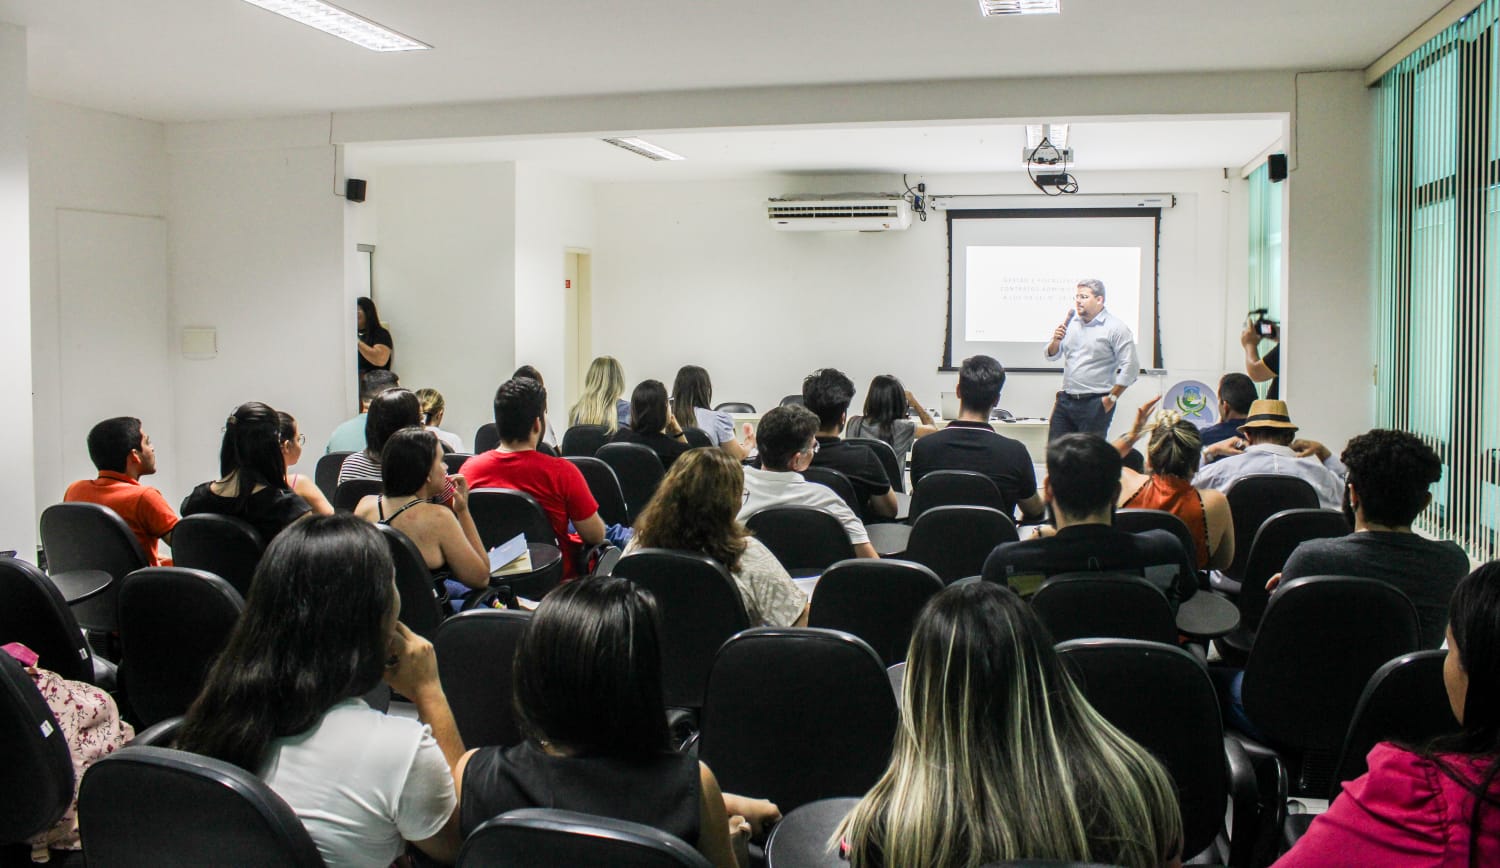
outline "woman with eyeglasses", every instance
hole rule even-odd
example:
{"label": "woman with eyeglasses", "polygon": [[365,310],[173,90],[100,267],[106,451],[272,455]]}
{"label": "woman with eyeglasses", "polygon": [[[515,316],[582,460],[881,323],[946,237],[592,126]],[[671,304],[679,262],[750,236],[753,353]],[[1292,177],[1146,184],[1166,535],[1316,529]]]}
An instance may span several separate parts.
{"label": "woman with eyeglasses", "polygon": [[302,474],[292,472],[291,468],[300,461],[305,443],[305,435],[300,432],[295,418],[283,411],[277,411],[282,452],[287,471],[287,481],[290,488],[307,502],[315,515],[333,515],[335,510],[312,478]]}
{"label": "woman with eyeglasses", "polygon": [[281,435],[281,422],[275,410],[260,402],[249,402],[238,407],[226,421],[220,455],[220,478],[195,487],[181,504],[180,513],[183,517],[200,513],[216,513],[241,519],[252,525],[267,543],[291,523],[310,512],[310,505],[294,492],[288,482]]}

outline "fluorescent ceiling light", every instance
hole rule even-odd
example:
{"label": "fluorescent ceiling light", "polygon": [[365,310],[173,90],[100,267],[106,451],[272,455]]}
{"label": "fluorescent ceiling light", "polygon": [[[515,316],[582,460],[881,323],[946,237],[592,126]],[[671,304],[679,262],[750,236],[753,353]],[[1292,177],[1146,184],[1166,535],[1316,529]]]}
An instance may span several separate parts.
{"label": "fluorescent ceiling light", "polygon": [[431,46],[321,0],[245,0],[251,4],[338,37],[370,50],[383,52],[431,49]]}
{"label": "fluorescent ceiling light", "polygon": [[1069,124],[1027,124],[1026,129],[1026,148],[1033,149],[1039,147],[1044,137],[1053,146],[1060,150],[1066,149],[1068,145],[1069,131]]}
{"label": "fluorescent ceiling light", "polygon": [[683,156],[638,138],[630,137],[607,138],[602,141],[656,161],[676,161],[685,160]]}
{"label": "fluorescent ceiling light", "polygon": [[993,16],[1039,14],[1058,14],[1060,10],[1060,0],[979,0],[979,5],[983,16]]}

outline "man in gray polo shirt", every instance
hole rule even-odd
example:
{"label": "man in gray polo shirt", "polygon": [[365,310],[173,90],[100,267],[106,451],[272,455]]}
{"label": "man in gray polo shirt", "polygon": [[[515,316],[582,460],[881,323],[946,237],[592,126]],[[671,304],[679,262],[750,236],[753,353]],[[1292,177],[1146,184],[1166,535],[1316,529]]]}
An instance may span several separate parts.
{"label": "man in gray polo shirt", "polygon": [[1046,359],[1054,362],[1061,356],[1064,365],[1063,388],[1058,392],[1049,423],[1049,442],[1067,433],[1093,433],[1106,436],[1118,398],[1139,376],[1139,366],[1133,334],[1125,323],[1105,311],[1105,288],[1101,281],[1088,277],[1079,282],[1075,298],[1076,324],[1073,311],[1055,331],[1046,349]]}

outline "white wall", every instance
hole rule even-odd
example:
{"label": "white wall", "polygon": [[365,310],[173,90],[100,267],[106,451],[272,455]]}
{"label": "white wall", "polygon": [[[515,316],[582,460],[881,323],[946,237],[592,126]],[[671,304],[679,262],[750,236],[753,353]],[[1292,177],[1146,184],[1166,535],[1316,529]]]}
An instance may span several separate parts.
{"label": "white wall", "polygon": [[9,458],[0,465],[0,548],[16,550],[19,555],[32,560],[36,551],[35,475],[31,462],[24,459],[33,452],[32,370],[30,311],[31,306],[29,228],[27,47],[25,30],[0,23],[0,301],[7,315],[0,319],[0,398],[8,408],[8,423],[0,432],[0,451]]}

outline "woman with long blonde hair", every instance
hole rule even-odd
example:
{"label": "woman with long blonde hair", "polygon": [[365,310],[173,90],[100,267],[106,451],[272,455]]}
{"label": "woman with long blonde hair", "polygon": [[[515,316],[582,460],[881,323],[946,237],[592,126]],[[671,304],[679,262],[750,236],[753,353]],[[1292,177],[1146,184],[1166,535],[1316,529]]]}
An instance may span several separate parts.
{"label": "woman with long blonde hair", "polygon": [[1180,865],[1183,832],[1174,784],[1164,768],[1144,749],[1103,719],[1088,703],[1063,668],[1045,628],[1020,598],[999,584],[980,582],[949,587],[931,600],[918,618],[909,650],[896,746],[889,768],[834,834],[846,845],[852,867],[954,868],[1022,858],[1096,862],[1138,868]]}
{"label": "woman with long blonde hair", "polygon": [[622,366],[613,356],[599,356],[592,361],[586,373],[583,392],[578,401],[571,409],[568,416],[568,425],[603,425],[612,436],[623,425],[627,425],[629,417],[629,403],[621,398],[626,389]]}

